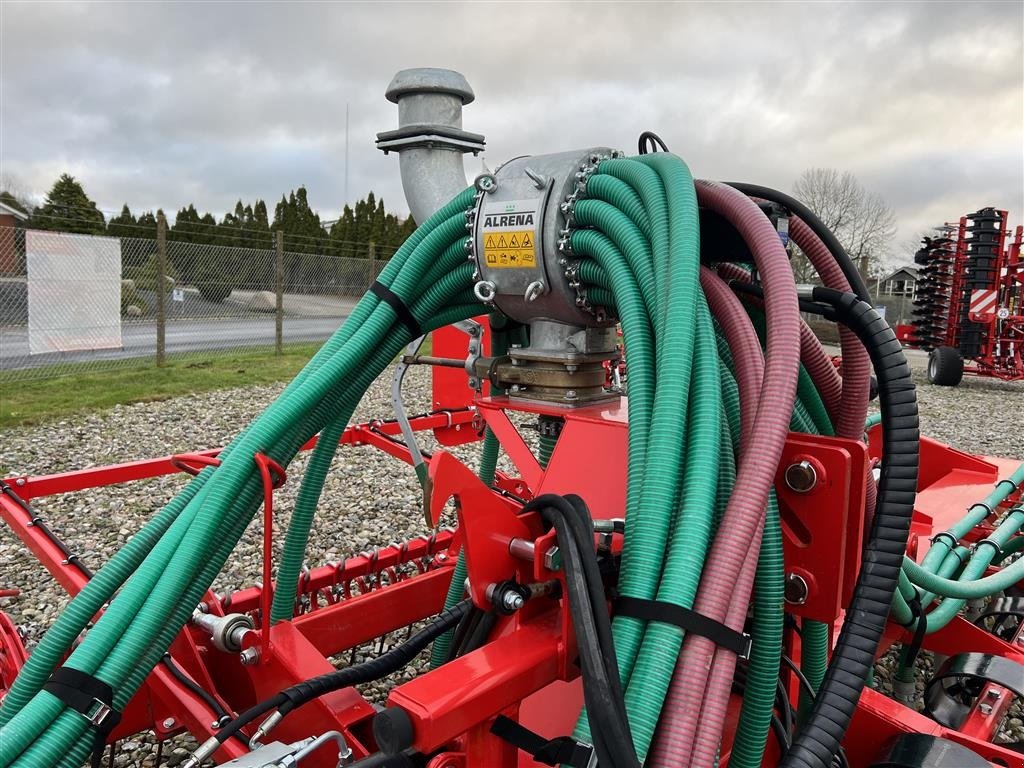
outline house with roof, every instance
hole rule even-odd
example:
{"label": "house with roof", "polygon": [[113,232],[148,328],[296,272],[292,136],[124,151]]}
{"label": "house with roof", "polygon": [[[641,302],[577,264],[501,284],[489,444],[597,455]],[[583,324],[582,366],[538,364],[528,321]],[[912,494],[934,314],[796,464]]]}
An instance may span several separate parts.
{"label": "house with roof", "polygon": [[0,276],[17,274],[21,271],[19,267],[20,260],[17,253],[18,229],[28,218],[27,214],[19,209],[0,200]]}

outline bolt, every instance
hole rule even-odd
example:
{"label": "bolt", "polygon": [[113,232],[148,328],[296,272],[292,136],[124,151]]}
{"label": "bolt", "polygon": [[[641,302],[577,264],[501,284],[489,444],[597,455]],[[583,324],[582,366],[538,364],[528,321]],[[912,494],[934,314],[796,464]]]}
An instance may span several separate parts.
{"label": "bolt", "polygon": [[561,570],[562,564],[562,556],[558,546],[553,546],[544,554],[544,565],[548,570],[555,571]]}
{"label": "bolt", "polygon": [[175,726],[175,722],[174,718],[168,718],[162,721],[162,725],[164,729],[170,729]]}
{"label": "bolt", "polygon": [[240,654],[240,661],[242,665],[250,666],[258,663],[260,658],[260,654],[258,649],[254,647],[243,650]]}
{"label": "bolt", "polygon": [[546,184],[546,179],[535,171],[528,167],[524,167],[524,172],[534,183],[537,189],[543,189]]}
{"label": "bolt", "polygon": [[484,192],[492,192],[496,189],[497,185],[496,179],[493,175],[484,173],[477,177],[475,181],[475,185],[478,190]]}
{"label": "bolt", "polygon": [[785,602],[792,604],[799,605],[806,603],[808,597],[809,591],[808,585],[804,578],[795,573],[788,573],[785,578],[784,595]]}
{"label": "bolt", "polygon": [[445,562],[448,558],[447,553],[443,552],[440,552],[436,557],[436,559],[440,562]]}
{"label": "bolt", "polygon": [[506,590],[502,597],[502,605],[506,610],[515,611],[521,608],[524,604],[524,599],[522,595],[512,590]]}
{"label": "bolt", "polygon": [[985,703],[981,703],[979,706],[979,710],[985,715],[989,715],[992,713],[993,709],[992,705]]}
{"label": "bolt", "polygon": [[537,280],[530,283],[527,287],[524,294],[524,300],[527,302],[532,302],[538,298],[545,290],[545,282]]}
{"label": "bolt", "polygon": [[25,478],[18,477],[15,482],[18,487],[23,486],[27,483],[26,482]]}
{"label": "bolt", "polygon": [[794,491],[800,493],[806,493],[812,490],[816,486],[817,480],[817,474],[813,465],[808,460],[804,460],[797,463],[792,464],[786,469],[785,476],[785,480],[788,487]]}
{"label": "bolt", "polygon": [[572,400],[577,399],[577,394],[576,390],[569,389],[565,393],[564,399],[568,400]]}

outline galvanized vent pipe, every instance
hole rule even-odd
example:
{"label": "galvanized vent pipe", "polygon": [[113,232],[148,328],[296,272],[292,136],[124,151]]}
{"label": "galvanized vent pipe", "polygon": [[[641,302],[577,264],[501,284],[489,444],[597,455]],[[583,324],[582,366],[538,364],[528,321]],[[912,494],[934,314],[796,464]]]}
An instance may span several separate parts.
{"label": "galvanized vent pipe", "polygon": [[476,98],[464,75],[451,70],[432,68],[418,68],[399,71],[386,89],[386,98],[399,105],[399,129],[378,133],[376,147],[385,152],[398,151],[403,187],[412,216],[420,224],[468,186],[463,166],[463,154],[470,152],[475,156],[485,148],[484,135],[467,132],[462,129],[462,107]]}

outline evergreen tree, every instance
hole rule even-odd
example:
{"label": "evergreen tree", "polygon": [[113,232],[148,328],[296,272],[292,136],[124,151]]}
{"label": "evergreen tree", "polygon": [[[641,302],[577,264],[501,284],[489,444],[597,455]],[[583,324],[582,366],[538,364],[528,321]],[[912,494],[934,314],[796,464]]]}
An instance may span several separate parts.
{"label": "evergreen tree", "polygon": [[107,235],[113,237],[118,237],[133,238],[140,237],[140,230],[137,229],[138,220],[131,212],[127,203],[125,203],[120,214],[110,219],[107,226]]}
{"label": "evergreen tree", "polygon": [[[157,220],[156,216],[151,210],[139,215],[137,223],[138,225],[138,231],[142,237],[152,238],[156,238]],[[163,212],[158,210],[158,214]]]}
{"label": "evergreen tree", "polygon": [[184,207],[177,212],[174,223],[170,228],[168,234],[168,239],[178,242],[192,243],[199,242],[200,222],[200,217],[194,205],[190,204],[187,208]]}
{"label": "evergreen tree", "polygon": [[57,180],[47,195],[43,205],[35,208],[31,218],[31,226],[36,229],[61,231],[84,234],[100,235],[105,233],[105,220],[95,203],[88,197],[81,184],[71,175],[64,173]]}

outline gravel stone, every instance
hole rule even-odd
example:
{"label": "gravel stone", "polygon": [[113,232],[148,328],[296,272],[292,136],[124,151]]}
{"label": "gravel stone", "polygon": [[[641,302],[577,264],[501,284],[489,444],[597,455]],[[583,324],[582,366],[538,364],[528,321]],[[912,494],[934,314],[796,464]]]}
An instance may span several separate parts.
{"label": "gravel stone", "polygon": [[[31,427],[0,430],[0,477],[48,474],[225,445],[283,389],[279,384],[205,393],[159,402],[120,406]],[[422,494],[411,469],[370,447],[343,447],[334,459],[311,535],[308,562],[313,566],[426,532],[421,509]],[[1024,459],[1024,384],[967,377],[958,388],[933,387],[924,382],[924,356],[912,354],[921,406],[923,432],[962,450]],[[97,569],[186,483],[183,474],[36,500],[34,507],[89,567]],[[6,526],[0,526],[0,587],[20,588],[21,595],[3,600],[0,606],[21,630],[30,651],[69,600],[63,591]],[[247,586],[260,579],[262,528],[258,514],[213,586],[220,593]],[[301,455],[289,467],[289,482],[277,492],[274,549],[278,558],[308,455]],[[123,768],[156,767],[153,734],[144,732],[117,746],[114,765]],[[354,415],[354,421],[391,417],[389,371],[372,386]],[[429,410],[431,401],[429,370],[415,368],[407,375],[404,389],[410,414]],[[161,765],[174,766],[182,762],[195,741],[184,735],[164,744]],[[889,693],[894,661],[889,654],[876,665],[875,686]],[[454,448],[454,453],[474,468],[479,457],[479,445]],[[1024,739],[1019,709],[1006,723],[1007,738]],[[362,691],[374,701],[382,701],[391,682],[366,685]],[[380,650],[371,644],[355,650],[357,660]],[[403,680],[425,666],[426,654],[403,674]],[[930,655],[922,653],[921,675],[930,670]],[[429,450],[438,446],[427,436],[421,446]],[[535,443],[536,433],[523,429],[527,440]],[[348,653],[335,663],[350,663]],[[499,466],[511,469],[504,455]],[[453,524],[450,512],[442,524]]]}

